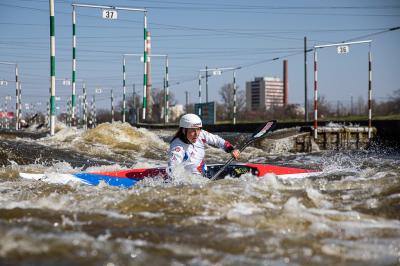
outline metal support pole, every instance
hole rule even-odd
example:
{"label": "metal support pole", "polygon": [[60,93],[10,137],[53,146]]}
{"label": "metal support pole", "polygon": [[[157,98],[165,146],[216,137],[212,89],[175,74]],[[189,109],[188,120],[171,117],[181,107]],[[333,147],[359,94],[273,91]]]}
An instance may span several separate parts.
{"label": "metal support pole", "polygon": [[[166,59],[165,68],[166,66],[166,88],[168,97],[169,99],[169,85],[168,66],[168,55],[164,54],[155,54],[149,55],[147,49],[145,49],[146,53],[146,59],[147,63],[149,62],[150,58],[155,57],[165,57]],[[147,107],[147,96],[144,94],[143,96],[143,103],[145,103],[146,107],[144,108],[143,109],[143,115],[145,115],[145,111]],[[143,93],[147,93],[148,77],[148,75],[147,70],[146,70],[144,79],[146,84],[146,90],[143,91],[145,92]],[[135,54],[127,53],[122,55],[125,57],[128,56],[144,56],[141,54]],[[143,57],[143,60],[145,60],[145,57]],[[137,114],[138,116],[140,115],[138,114]],[[146,46],[148,49],[147,45]],[[169,100],[168,103],[169,105]]]}
{"label": "metal support pole", "polygon": [[[363,41],[357,41],[351,42],[335,43],[331,44],[319,45],[314,46],[314,139],[317,139],[317,107],[318,109],[317,100],[317,80],[318,82],[317,75],[317,48],[335,47],[347,45],[360,44],[367,44],[371,47],[371,40],[367,40]],[[369,127],[368,132],[368,136],[370,139],[371,132],[370,125],[372,118],[370,102],[372,86],[371,83],[372,76],[371,69],[371,59],[370,50],[369,53],[369,82],[368,80],[369,86],[369,96],[368,94],[369,102],[369,108],[368,121]],[[353,109],[352,106],[351,109]]]}
{"label": "metal support pole", "polygon": [[135,84],[132,84],[133,93],[132,96],[132,106],[133,104],[132,111],[132,123],[136,123],[137,119],[138,114],[139,115],[136,111],[137,111],[136,104],[136,95]]}
{"label": "metal support pole", "polygon": [[317,83],[318,79],[317,74],[318,76],[317,69],[317,49],[314,49],[314,139],[317,139],[317,135],[318,119],[318,98]]}
{"label": "metal support pole", "polygon": [[51,78],[50,95],[50,134],[52,137],[55,133],[55,78],[55,27],[54,22],[55,24],[54,11],[54,0],[49,0],[50,20],[50,72]]}
{"label": "metal support pole", "polygon": [[16,90],[16,118],[15,129],[18,130],[19,130],[20,108],[20,89],[18,75],[18,64],[15,64],[15,72]]}
{"label": "metal support pole", "polygon": [[5,121],[4,125],[5,123],[5,128],[7,129],[9,128],[9,124],[8,111],[8,100],[6,95],[5,100],[5,113],[6,113],[5,117]]}
{"label": "metal support pole", "polygon": [[66,121],[66,125],[69,126],[70,126],[70,119],[71,105],[71,101],[69,100],[67,100],[67,106]]}
{"label": "metal support pole", "polygon": [[370,140],[372,136],[371,132],[372,128],[372,58],[371,51],[369,51],[368,55],[369,63],[368,61],[369,68],[368,66],[369,71],[368,78],[369,76],[368,87],[368,137]]}
{"label": "metal support pole", "polygon": [[168,54],[166,57],[166,64],[165,73],[166,79],[165,77],[166,87],[166,96],[165,113],[165,123],[169,123],[169,81],[168,64],[169,64],[168,59]]}
{"label": "metal support pole", "polygon": [[[122,10],[139,12],[143,12],[144,14],[144,54],[143,52],[144,60],[144,68],[143,85],[144,91],[145,93],[146,92],[147,82],[147,10],[145,9],[137,8],[123,7],[109,6],[101,5],[79,4],[72,4],[73,8],[73,36],[76,36],[75,35],[75,7],[81,7],[94,8],[107,9]],[[143,104],[143,119],[147,118],[146,117],[146,112],[147,100],[144,93]],[[74,45],[76,45],[75,38],[73,37],[73,55],[75,55],[75,49]],[[75,57],[73,57],[73,76],[75,75],[74,72],[74,67],[75,63],[74,61]]]}
{"label": "metal support pole", "polygon": [[304,107],[305,111],[304,118],[305,122],[308,122],[308,104],[307,79],[307,39],[308,38],[304,37]]}
{"label": "metal support pole", "polygon": [[145,120],[146,118],[146,114],[147,100],[146,96],[147,92],[148,79],[147,74],[147,48],[148,50],[147,43],[147,35],[148,37],[147,30],[147,12],[145,12],[144,15],[144,51],[143,56],[144,66],[143,85],[143,101],[142,110],[143,108],[142,115],[142,119]]}
{"label": "metal support pole", "polygon": [[115,122],[114,121],[114,102],[113,89],[111,89],[111,123]]}
{"label": "metal support pole", "polygon": [[84,122],[83,127],[84,128],[82,129],[87,130],[87,125],[88,119],[87,121],[88,116],[87,107],[87,102],[86,87],[84,82],[83,85],[83,124]]}
{"label": "metal support pole", "polygon": [[93,95],[92,109],[93,115],[92,119],[93,121],[93,127],[96,127],[97,125],[97,121],[96,106],[95,95]]}
{"label": "metal support pole", "polygon": [[206,65],[205,71],[206,75],[205,79],[206,77],[206,103],[208,103],[208,68]]}
{"label": "metal support pole", "polygon": [[199,88],[199,106],[198,115],[201,116],[201,105],[202,101],[201,90],[201,72],[199,72],[199,82],[198,80]]}
{"label": "metal support pole", "polygon": [[185,112],[188,113],[188,91],[185,91],[185,100],[186,98]]}
{"label": "metal support pole", "polygon": [[[235,70],[242,68],[240,67],[233,67],[213,68],[208,68],[207,65],[205,69],[200,69],[199,72],[199,103],[201,107],[201,73],[201,72],[205,72],[206,84],[206,103],[208,103],[208,71],[213,71],[213,75],[222,75],[220,74],[224,71],[234,71],[234,86],[236,91],[236,75]],[[235,112],[234,116],[235,124],[236,122],[236,114]],[[199,110],[199,115],[201,115],[201,108]]]}
{"label": "metal support pole", "polygon": [[126,60],[124,55],[123,58],[123,100],[122,117],[122,122],[125,123],[126,105],[126,71],[125,66],[126,68]]}
{"label": "metal support pole", "polygon": [[233,74],[233,123],[235,126],[236,122],[236,72],[234,69]]}
{"label": "metal support pole", "polygon": [[72,19],[72,35],[73,33],[72,40],[72,82],[71,87],[72,85],[71,106],[71,126],[76,126],[76,12],[75,7],[73,4]]}
{"label": "metal support pole", "polygon": [[17,119],[18,129],[22,128],[21,127],[22,113],[22,85],[20,81],[19,83],[19,87],[18,104],[18,114]]}

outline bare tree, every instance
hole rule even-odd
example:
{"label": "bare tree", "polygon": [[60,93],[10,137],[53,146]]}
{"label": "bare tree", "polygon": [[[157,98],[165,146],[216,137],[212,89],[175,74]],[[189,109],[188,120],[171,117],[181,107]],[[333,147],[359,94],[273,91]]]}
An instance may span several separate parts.
{"label": "bare tree", "polygon": [[[221,103],[217,105],[217,112],[219,117],[217,118],[220,120],[228,120],[233,118],[233,108],[234,100],[233,83],[223,85],[220,89],[219,94],[221,97]],[[245,98],[244,91],[239,89],[238,85],[237,87],[236,102],[236,110],[237,114],[239,114],[244,110],[245,106]]]}
{"label": "bare tree", "polygon": [[[152,88],[151,92],[153,101],[152,110],[152,115],[151,122],[161,122],[161,113],[164,109],[165,105],[165,100],[164,89]],[[127,103],[126,107],[127,111],[130,116],[137,115],[138,110],[140,113],[142,106],[142,99],[137,94],[133,102],[133,96],[127,97]],[[169,106],[176,105],[175,95],[170,90],[169,95]],[[124,102],[120,101],[117,107],[118,112],[122,113],[122,107]],[[131,118],[127,121],[131,121],[134,123]]]}

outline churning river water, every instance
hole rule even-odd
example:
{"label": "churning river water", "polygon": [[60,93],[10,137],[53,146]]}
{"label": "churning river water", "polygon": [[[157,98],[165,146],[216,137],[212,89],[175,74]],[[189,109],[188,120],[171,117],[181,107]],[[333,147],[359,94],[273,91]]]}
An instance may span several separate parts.
{"label": "churning river water", "polygon": [[[305,179],[281,180],[272,174],[261,178],[245,174],[242,178],[211,181],[200,177],[183,175],[168,183],[155,179],[145,179],[132,188],[119,188],[106,185],[90,186],[75,183],[64,185],[21,179],[19,172],[44,173],[117,170],[132,167],[156,167],[165,165],[168,146],[167,140],[173,133],[134,128],[122,123],[105,124],[85,132],[66,128],[62,129],[54,136],[35,140],[26,138],[0,139],[0,161],[4,165],[0,170],[0,265],[235,265],[400,265],[400,152],[392,148],[379,146],[366,151],[334,151],[305,154],[293,154],[265,151],[252,147],[245,148],[240,161],[263,163],[322,170],[322,173]],[[207,152],[207,162],[223,162],[228,158],[226,154],[211,147]]]}

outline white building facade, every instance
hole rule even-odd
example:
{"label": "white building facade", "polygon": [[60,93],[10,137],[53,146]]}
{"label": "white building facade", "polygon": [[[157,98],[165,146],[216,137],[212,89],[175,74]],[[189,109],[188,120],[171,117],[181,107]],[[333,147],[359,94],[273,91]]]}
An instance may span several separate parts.
{"label": "white building facade", "polygon": [[284,81],[276,77],[255,77],[254,81],[250,81],[246,82],[246,107],[247,111],[268,110],[273,106],[277,106],[282,107],[287,104],[287,95],[285,95]]}

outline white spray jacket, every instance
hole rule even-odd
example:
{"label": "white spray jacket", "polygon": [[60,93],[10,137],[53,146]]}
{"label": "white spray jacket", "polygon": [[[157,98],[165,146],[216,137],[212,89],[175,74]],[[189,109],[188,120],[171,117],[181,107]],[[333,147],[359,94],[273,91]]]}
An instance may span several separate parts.
{"label": "white spray jacket", "polygon": [[192,173],[197,174],[205,174],[206,170],[206,166],[204,162],[205,150],[206,144],[219,148],[223,149],[227,152],[231,152],[233,150],[233,146],[229,142],[218,136],[210,133],[202,129],[195,143],[186,143],[179,138],[175,138],[171,143],[168,155],[169,156],[167,172],[170,176],[175,167],[178,165],[183,164],[184,168]]}

